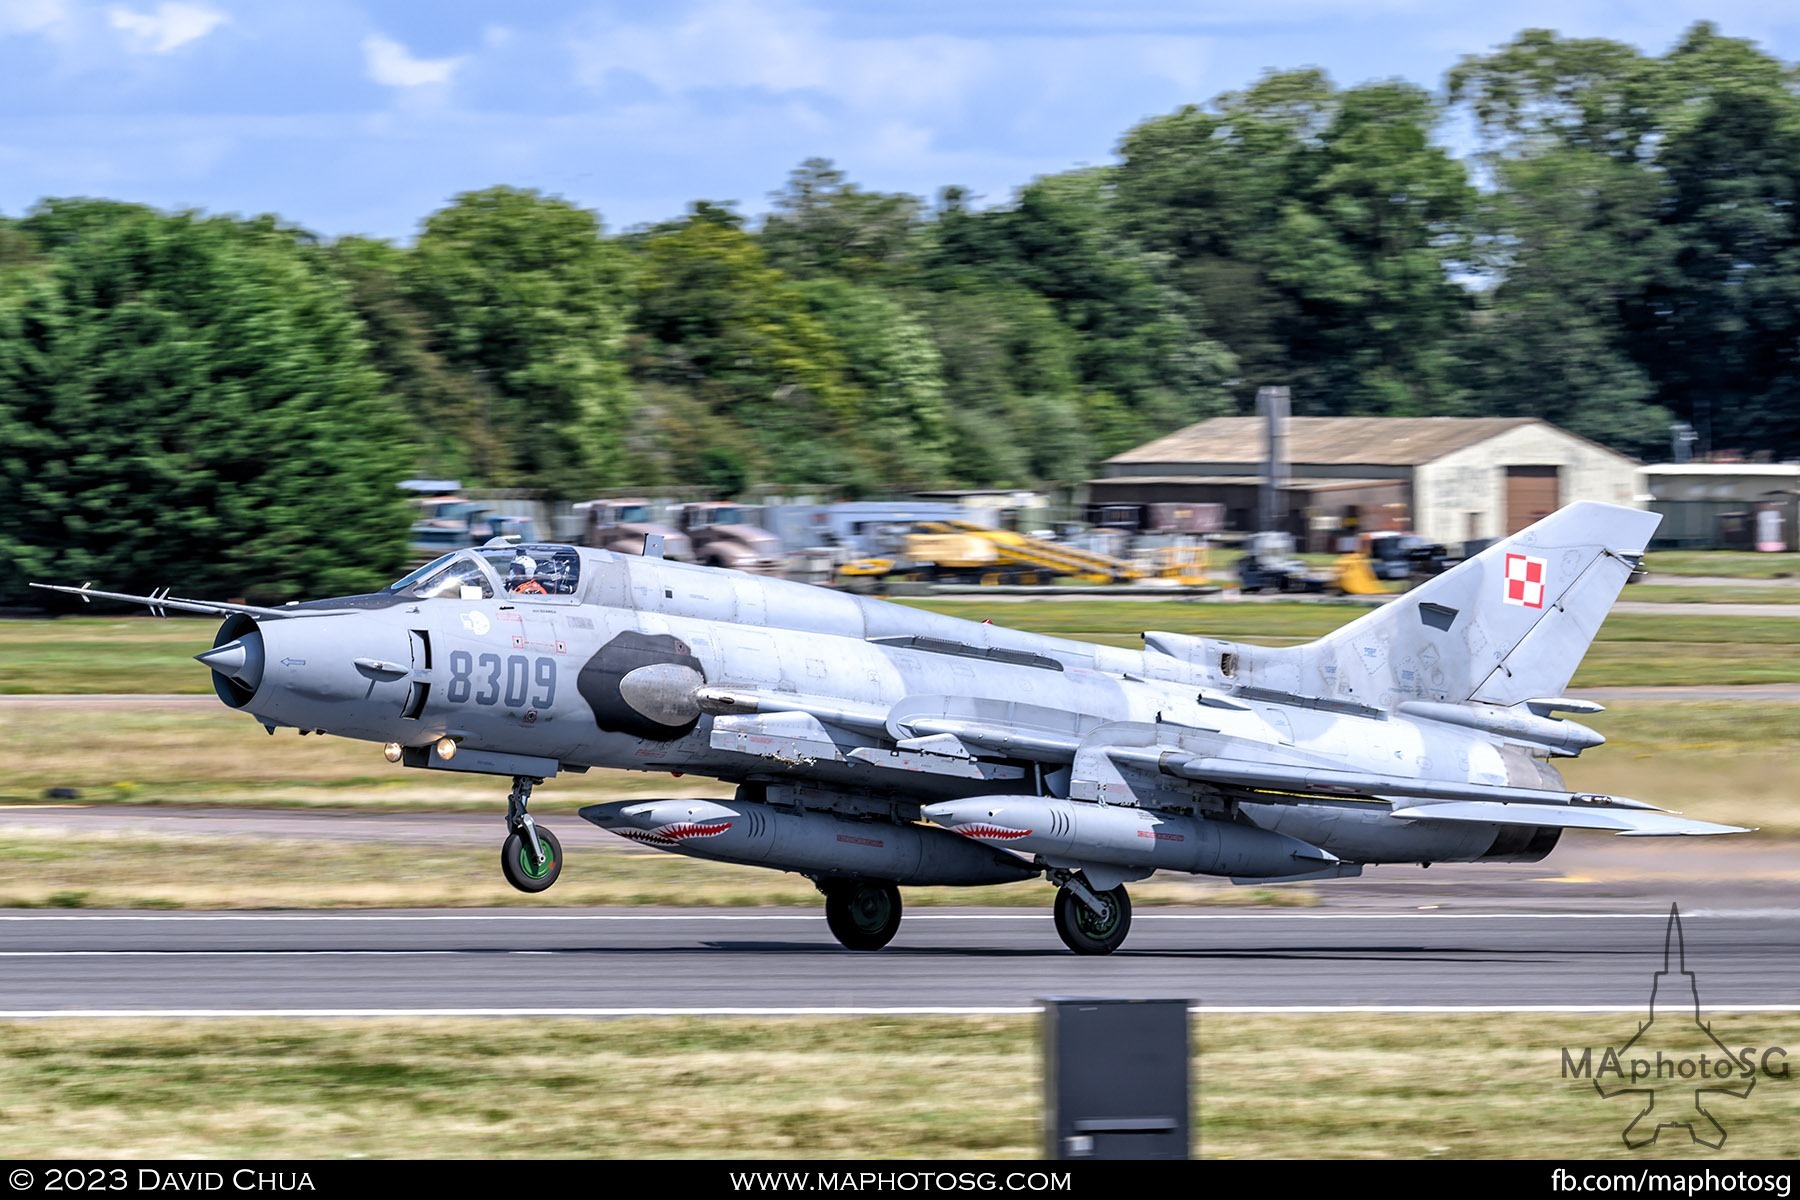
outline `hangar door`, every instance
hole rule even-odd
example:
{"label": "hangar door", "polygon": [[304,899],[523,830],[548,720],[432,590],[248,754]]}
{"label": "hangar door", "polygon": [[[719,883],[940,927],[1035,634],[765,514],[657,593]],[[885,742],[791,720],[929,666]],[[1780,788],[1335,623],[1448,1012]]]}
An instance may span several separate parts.
{"label": "hangar door", "polygon": [[1505,533],[1509,535],[1550,514],[1560,507],[1558,466],[1507,466],[1506,471],[1506,495],[1507,521]]}

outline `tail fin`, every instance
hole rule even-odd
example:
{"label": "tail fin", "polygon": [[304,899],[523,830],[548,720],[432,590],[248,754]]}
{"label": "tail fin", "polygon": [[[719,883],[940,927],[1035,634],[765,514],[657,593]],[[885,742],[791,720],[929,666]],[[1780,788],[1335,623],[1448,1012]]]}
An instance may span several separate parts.
{"label": "tail fin", "polygon": [[1471,700],[1504,706],[1561,695],[1661,519],[1656,513],[1586,501],[1566,507],[1312,644],[1276,649],[1241,647],[1225,673],[1240,685],[1385,709],[1408,700],[1459,702]]}

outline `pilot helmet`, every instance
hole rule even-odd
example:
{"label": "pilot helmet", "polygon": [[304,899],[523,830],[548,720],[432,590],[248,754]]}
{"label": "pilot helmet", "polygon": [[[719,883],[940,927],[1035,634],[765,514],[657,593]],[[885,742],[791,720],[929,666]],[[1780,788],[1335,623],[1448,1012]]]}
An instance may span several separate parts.
{"label": "pilot helmet", "polygon": [[508,576],[509,582],[516,583],[521,582],[536,575],[538,563],[530,557],[521,554],[512,560],[509,566]]}

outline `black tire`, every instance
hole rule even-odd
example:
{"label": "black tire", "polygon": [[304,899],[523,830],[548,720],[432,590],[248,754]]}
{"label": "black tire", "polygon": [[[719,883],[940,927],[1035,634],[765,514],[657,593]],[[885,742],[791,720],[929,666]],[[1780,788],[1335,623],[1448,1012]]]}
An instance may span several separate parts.
{"label": "black tire", "polygon": [[534,864],[527,839],[519,832],[511,833],[504,842],[502,854],[502,869],[507,882],[517,890],[527,893],[539,893],[553,885],[559,876],[563,863],[563,855],[559,840],[548,828],[538,824],[535,831],[546,853],[546,859],[542,865]]}
{"label": "black tire", "polygon": [[898,889],[892,882],[859,880],[829,882],[825,887],[825,904],[827,923],[834,936],[847,949],[858,951],[879,950],[890,942],[898,930],[902,916],[902,903]]}
{"label": "black tire", "polygon": [[1107,955],[1117,949],[1125,940],[1131,925],[1131,906],[1125,887],[1121,885],[1108,891],[1096,893],[1111,904],[1112,914],[1109,920],[1102,922],[1067,887],[1058,891],[1054,906],[1054,918],[1057,932],[1067,947],[1078,955]]}

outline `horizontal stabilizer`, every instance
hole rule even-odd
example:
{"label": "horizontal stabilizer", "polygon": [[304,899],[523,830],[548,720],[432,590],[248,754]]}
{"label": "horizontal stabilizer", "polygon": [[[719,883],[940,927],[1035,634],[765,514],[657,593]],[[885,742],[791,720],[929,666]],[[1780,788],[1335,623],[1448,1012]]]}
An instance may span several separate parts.
{"label": "horizontal stabilizer", "polygon": [[1694,836],[1751,832],[1747,829],[1695,820],[1660,811],[1603,807],[1508,804],[1491,801],[1455,801],[1397,809],[1392,815],[1399,819],[1462,822],[1601,830],[1625,836]]}
{"label": "horizontal stabilizer", "polygon": [[[1331,768],[1164,754],[1159,758],[1161,769],[1180,777],[1209,783],[1328,796],[1359,796],[1373,799],[1400,796],[1483,803],[1563,807],[1571,805],[1653,811],[1651,806],[1626,798],[1487,784],[1392,776]],[[1146,752],[1133,749],[1114,752],[1116,757],[1141,758]]]}

